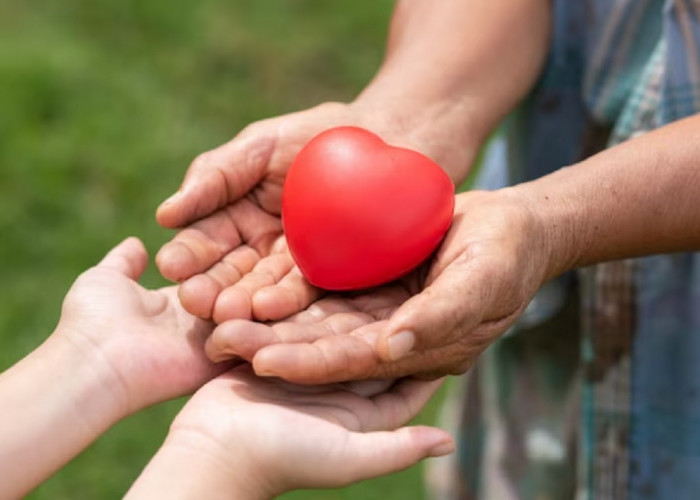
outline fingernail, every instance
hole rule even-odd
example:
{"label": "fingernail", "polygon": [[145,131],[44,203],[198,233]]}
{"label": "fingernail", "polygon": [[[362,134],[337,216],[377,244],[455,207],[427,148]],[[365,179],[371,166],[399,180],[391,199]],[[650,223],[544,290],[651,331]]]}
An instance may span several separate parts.
{"label": "fingernail", "polygon": [[415,335],[412,331],[404,330],[395,334],[388,339],[388,352],[390,360],[395,361],[404,357],[410,353],[415,344]]}
{"label": "fingernail", "polygon": [[454,441],[450,440],[450,441],[443,442],[436,445],[429,450],[429,456],[433,457],[437,457],[447,455],[453,453],[455,450],[455,445]]}
{"label": "fingernail", "polygon": [[254,366],[254,371],[257,376],[262,377],[276,377],[277,375],[270,370],[265,368],[255,368]]}

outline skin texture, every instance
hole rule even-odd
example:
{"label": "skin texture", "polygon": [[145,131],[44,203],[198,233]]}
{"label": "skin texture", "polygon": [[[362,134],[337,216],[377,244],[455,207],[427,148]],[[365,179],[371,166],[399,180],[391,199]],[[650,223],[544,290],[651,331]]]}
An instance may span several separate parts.
{"label": "skin texture", "polygon": [[239,320],[221,324],[207,342],[207,352],[212,359],[224,359],[234,354],[251,360],[257,372],[306,383],[384,376],[401,376],[410,373],[428,377],[465,371],[479,353],[510,326],[541,284],[569,269],[612,259],[700,249],[700,213],[697,209],[697,192],[700,187],[697,160],[700,156],[700,116],[693,116],[632,140],[538,180],[495,192],[470,192],[458,196],[456,216],[451,230],[431,264],[409,279],[355,296],[337,295],[319,301],[288,320],[276,324],[255,325]]}
{"label": "skin texture", "polygon": [[[156,263],[165,277],[182,283],[178,293],[185,309],[194,314],[219,323],[236,318],[280,319],[319,299],[321,292],[307,284],[288,258],[279,218],[283,180],[293,158],[306,142],[323,130],[340,125],[355,125],[374,131],[389,144],[416,149],[441,165],[455,183],[465,178],[482,142],[502,117],[531,87],[543,62],[549,36],[550,5],[546,0],[434,2],[430,0],[406,0],[398,2],[391,22],[386,57],[375,77],[358,97],[350,104],[326,103],[308,110],[261,121],[247,127],[228,143],[199,156],[190,167],[178,192],[157,209],[157,221],[165,227],[182,229],[158,254]],[[497,57],[499,65],[485,64]]]}
{"label": "skin texture", "polygon": [[547,276],[555,276],[566,270],[608,260],[700,249],[700,211],[697,204],[697,193],[700,186],[700,170],[697,165],[700,154],[700,115],[694,115],[628,141],[579,163],[533,182],[514,187],[512,191],[532,210],[536,212],[547,234],[548,260]]}
{"label": "skin texture", "polygon": [[[279,376],[300,383],[315,383],[354,379],[395,377],[410,374],[433,378],[436,374],[462,373],[487,346],[514,321],[527,304],[542,280],[543,261],[533,259],[529,240],[522,241],[513,234],[528,234],[538,241],[536,220],[515,201],[486,192],[474,192],[458,196],[453,225],[433,260],[405,278],[389,285],[355,294],[330,294],[292,317],[270,325],[236,319],[219,325],[206,343],[207,355],[216,360],[237,356],[251,361],[258,374]],[[410,333],[414,339],[411,345],[388,343],[385,338],[387,332]]]}
{"label": "skin texture", "polygon": [[422,458],[446,454],[454,450],[454,443],[447,433],[438,429],[422,426],[397,428],[414,416],[438,387],[440,382],[404,381],[364,396],[338,385],[306,387],[256,377],[249,366],[241,366],[207,384],[195,394],[173,422],[167,439],[126,496],[130,499],[162,497],[173,498],[230,498],[253,499],[271,498],[285,491],[305,487],[338,487],[363,479],[397,471],[413,464]]}
{"label": "skin texture", "polygon": [[442,430],[422,426],[396,429],[415,416],[440,384],[407,380],[396,383],[380,381],[309,388],[254,376],[249,365],[214,364],[205,357],[202,346],[213,325],[183,311],[172,288],[148,291],[135,283],[148,262],[142,242],[131,237],[113,249],[98,265],[82,274],[67,293],[57,330],[37,349],[0,376],[0,398],[4,405],[0,417],[0,476],[13,479],[0,482],[0,498],[21,498],[122,418],[152,404],[198,390],[174,421],[166,442],[129,493],[130,498],[269,498],[286,490],[302,487],[337,486],[406,468],[424,457],[444,455],[455,450],[451,437]]}
{"label": "skin texture", "polygon": [[212,328],[211,324],[187,314],[178,302],[174,287],[148,291],[135,282],[147,265],[147,254],[139,239],[129,238],[109,252],[99,264],[81,275],[67,293],[57,330],[37,349],[0,376],[0,400],[3,404],[0,420],[0,476],[13,479],[0,482],[0,498],[20,498],[53,473],[117,421],[149,405],[191,392],[226,369],[230,364],[215,365],[204,356],[203,345]]}
{"label": "skin texture", "polygon": [[[389,286],[354,294],[325,294],[304,281],[278,238],[269,259],[261,252],[251,272],[223,272],[215,254],[199,259],[199,266],[178,266],[186,275],[201,273],[182,286],[180,296],[187,309],[206,317],[210,311],[219,326],[206,344],[207,354],[216,361],[238,355],[251,361],[258,374],[279,376],[305,384],[411,374],[426,377],[465,371],[485,347],[510,326],[543,282],[570,268],[610,259],[697,248],[698,228],[695,218],[697,118],[693,117],[619,146],[576,165],[531,183],[489,194],[473,193],[458,196],[455,224],[433,260],[408,277]],[[370,128],[388,123],[386,142],[414,147],[439,161],[455,181],[469,168],[465,164],[492,127],[530,87],[541,66],[547,48],[550,7],[548,2],[507,2],[466,1],[460,2],[399,2],[392,21],[386,58],[375,78],[353,103],[346,106],[353,117]],[[210,222],[207,209],[192,217],[192,207],[203,207],[206,193],[243,171],[236,163],[221,159],[217,173],[202,176],[195,189],[168,208],[171,214],[190,214],[177,219],[177,224],[212,224],[197,240],[181,245],[191,255],[203,255],[198,246],[218,244],[222,225]],[[240,192],[212,198],[231,208],[243,193],[257,193],[265,182],[237,183]],[[161,270],[179,261],[167,252],[183,236],[178,236],[161,251]],[[192,282],[210,279],[215,273],[219,281],[205,293],[194,294]],[[273,170],[283,178],[288,158]],[[244,321],[251,318],[268,321],[260,326]],[[301,113],[317,124],[313,110]],[[455,156],[455,151],[467,151],[467,157]]]}

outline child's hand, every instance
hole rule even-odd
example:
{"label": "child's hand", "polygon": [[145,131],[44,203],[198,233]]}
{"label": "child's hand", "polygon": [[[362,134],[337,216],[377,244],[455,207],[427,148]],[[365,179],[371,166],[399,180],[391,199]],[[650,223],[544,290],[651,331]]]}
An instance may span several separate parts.
{"label": "child's hand", "polygon": [[181,307],[174,287],[148,291],[136,282],[147,266],[148,256],[141,242],[135,238],[129,238],[109,252],[101,262],[81,275],[75,282],[64,300],[61,318],[55,336],[67,340],[82,351],[87,362],[93,365],[97,375],[105,381],[103,389],[112,393],[114,400],[123,416],[155,403],[192,392],[227,367],[210,363],[203,354],[203,343],[211,331],[211,324],[187,314]]}
{"label": "child's hand", "polygon": [[3,408],[0,417],[0,477],[13,479],[0,481],[0,498],[20,498],[64,464],[120,419],[148,405],[193,391],[225,369],[228,365],[215,365],[203,356],[203,343],[212,326],[183,312],[173,288],[151,291],[142,288],[135,281],[146,267],[147,254],[139,239],[131,238],[118,245],[95,267],[82,274],[66,296],[60,321],[56,331],[39,347],[0,376],[0,400]]}
{"label": "child's hand", "polygon": [[165,443],[130,492],[130,498],[151,498],[156,491],[163,498],[268,498],[292,489],[308,487],[335,487],[404,469],[425,457],[443,455],[453,451],[455,445],[448,433],[435,428],[420,426],[395,429],[416,415],[441,382],[402,381],[385,391],[370,397],[363,397],[340,386],[299,386],[276,380],[257,378],[247,365],[234,369],[210,382],[197,392],[176,418]]}

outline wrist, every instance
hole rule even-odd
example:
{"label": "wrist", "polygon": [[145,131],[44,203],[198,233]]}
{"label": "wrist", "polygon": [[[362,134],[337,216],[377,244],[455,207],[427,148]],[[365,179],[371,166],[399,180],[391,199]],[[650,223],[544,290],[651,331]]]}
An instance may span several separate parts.
{"label": "wrist", "polygon": [[[175,499],[182,498],[207,498],[212,500],[233,498],[245,500],[261,500],[271,498],[278,492],[271,492],[265,483],[259,480],[252,461],[246,455],[245,450],[224,449],[225,445],[217,442],[198,431],[188,430],[179,430],[175,432],[171,431],[163,445],[152,459],[129,491],[125,497],[132,500],[142,498],[147,499],[158,497]],[[230,447],[235,447],[238,443],[230,443]]]}
{"label": "wrist", "polygon": [[552,277],[550,273],[550,261],[552,252],[547,232],[539,213],[531,204],[530,200],[512,187],[489,191],[467,191],[456,196],[455,219],[462,217],[475,220],[470,230],[465,233],[467,250],[470,256],[486,255],[490,258],[495,257],[494,250],[499,251],[500,266],[510,275],[518,276],[516,288],[525,290],[525,295],[532,293]]}
{"label": "wrist", "polygon": [[0,449],[0,475],[14,479],[0,483],[0,497],[7,498],[21,497],[47,478],[91,443],[121,417],[115,405],[102,386],[106,381],[85,362],[81,353],[58,335],[53,335],[22,360],[2,374],[0,378],[0,399],[3,403],[3,410],[0,414],[0,441],[3,445]]}
{"label": "wrist", "polygon": [[575,201],[557,196],[556,190],[546,184],[547,178],[520,184],[501,191],[507,191],[508,195],[518,199],[522,206],[531,213],[542,239],[540,248],[544,258],[543,273],[545,281],[556,277],[578,266],[581,259],[581,253],[585,245],[584,226],[580,223],[583,216]]}
{"label": "wrist", "polygon": [[467,99],[455,94],[434,95],[417,93],[413,94],[406,90],[406,84],[398,85],[390,81],[379,80],[371,83],[349,106],[360,116],[371,116],[371,128],[375,130],[390,144],[417,150],[429,157],[443,167],[455,184],[461,183],[468,174],[481,146],[488,136],[492,128],[483,125],[485,121],[474,119],[474,111]]}
{"label": "wrist", "polygon": [[124,383],[116,375],[109,362],[94,345],[90,346],[84,345],[66,332],[59,326],[53,334],[36,351],[40,356],[53,360],[47,362],[49,366],[59,367],[67,375],[61,380],[64,384],[64,396],[70,400],[76,419],[97,436],[116,423],[130,414]]}
{"label": "wrist", "polygon": [[120,377],[103,350],[86,336],[66,329],[59,324],[56,330],[36,352],[40,353],[51,350],[54,358],[60,356],[71,371],[70,392],[74,408],[80,419],[90,428],[102,432],[120,420],[135,412],[129,400],[125,383]]}

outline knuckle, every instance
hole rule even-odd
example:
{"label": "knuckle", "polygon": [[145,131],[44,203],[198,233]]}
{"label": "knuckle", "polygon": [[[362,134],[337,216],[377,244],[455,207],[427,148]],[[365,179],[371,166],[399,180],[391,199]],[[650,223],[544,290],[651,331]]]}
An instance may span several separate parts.
{"label": "knuckle", "polygon": [[206,168],[211,164],[213,155],[211,151],[207,151],[197,155],[194,159],[191,164],[191,170],[200,170]]}
{"label": "knuckle", "polygon": [[457,357],[460,360],[467,360],[472,359],[477,356],[490,344],[494,337],[488,332],[475,328],[460,337],[458,341],[458,347],[457,352],[459,353]]}
{"label": "knuckle", "polygon": [[447,369],[445,374],[453,375],[457,376],[466,373],[468,369],[472,366],[473,362],[472,359],[466,359],[461,361],[454,364]]}
{"label": "knuckle", "polygon": [[254,135],[257,135],[265,126],[266,120],[261,120],[263,121],[258,121],[247,124],[243,129],[241,129],[236,138],[243,138]]}
{"label": "knuckle", "polygon": [[345,110],[347,107],[347,105],[341,102],[337,101],[326,101],[314,107],[313,109],[320,112],[337,112]]}

